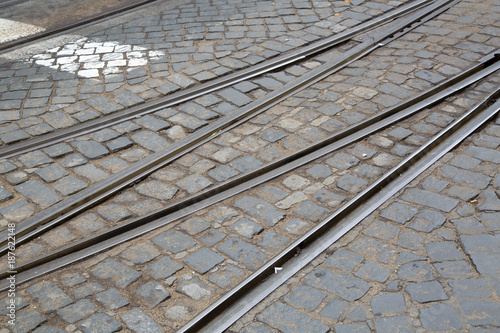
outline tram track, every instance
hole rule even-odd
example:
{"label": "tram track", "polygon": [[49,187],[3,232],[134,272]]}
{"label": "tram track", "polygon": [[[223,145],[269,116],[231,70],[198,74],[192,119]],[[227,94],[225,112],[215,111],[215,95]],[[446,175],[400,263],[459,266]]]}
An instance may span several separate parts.
{"label": "tram track", "polygon": [[[341,208],[320,223],[236,287],[224,295],[209,307],[176,332],[223,332],[261,301],[331,246],[345,234],[400,190],[475,131],[481,127],[500,112],[500,89],[498,89],[451,124],[444,130],[385,174]],[[276,271],[277,266],[280,270]]]}
{"label": "tram track", "polygon": [[[0,158],[5,159],[61,142],[83,135],[89,134],[136,118],[145,115],[185,102],[249,79],[268,73],[304,60],[348,41],[358,36],[395,21],[403,17],[432,4],[432,0],[422,0],[402,6],[381,16],[356,26],[333,36],[311,44],[305,47],[286,53],[250,67],[198,85],[173,93],[161,98],[119,111],[63,129],[8,145],[0,148]],[[360,39],[355,39],[360,43]]]}
{"label": "tram track", "polygon": [[[162,227],[235,195],[286,173],[345,146],[358,141],[389,126],[393,125],[448,97],[494,72],[500,68],[500,64],[494,60],[494,55],[485,58],[492,64],[484,69],[475,68],[434,88],[433,91],[428,91],[381,114],[368,119],[361,123],[350,127],[309,147],[271,163],[257,170],[220,184],[176,203],[171,204],[153,213],[133,220],[83,240],[68,245],[22,264],[17,268],[19,281],[26,281],[93,255]],[[493,95],[483,104],[490,101],[498,95]],[[3,277],[9,273],[5,272],[1,276]]]}
{"label": "tram track", "polygon": [[[323,65],[305,75],[297,82],[293,81],[261,99],[243,108],[235,114],[226,117],[207,126],[184,140],[180,140],[161,153],[154,154],[129,168],[126,173],[119,173],[93,186],[82,191],[73,197],[53,206],[38,214],[21,222],[16,225],[18,240],[20,244],[36,237],[83,211],[103,201],[122,190],[146,177],[150,174],[173,161],[225,131],[247,121],[272,106],[312,84],[328,76],[357,59],[390,41],[398,37],[398,32],[402,34],[408,31],[410,22],[418,21],[412,28],[449,7],[450,2],[439,2],[412,15],[402,22],[388,29],[376,39],[366,41],[348,51],[335,61]],[[432,11],[431,15],[426,17],[428,11]],[[7,247],[3,247],[2,254],[6,251]],[[389,39],[385,37],[392,35]]]}
{"label": "tram track", "polygon": [[[97,14],[75,22],[67,24],[63,26],[49,29],[29,36],[20,38],[0,44],[0,54],[14,51],[18,48],[23,47],[38,42],[59,36],[63,34],[71,33],[77,29],[81,29],[104,21],[133,11],[155,3],[159,0],[144,0],[139,2],[121,7],[108,12]],[[8,2],[0,6],[0,7],[16,5],[22,1],[6,1]]]}

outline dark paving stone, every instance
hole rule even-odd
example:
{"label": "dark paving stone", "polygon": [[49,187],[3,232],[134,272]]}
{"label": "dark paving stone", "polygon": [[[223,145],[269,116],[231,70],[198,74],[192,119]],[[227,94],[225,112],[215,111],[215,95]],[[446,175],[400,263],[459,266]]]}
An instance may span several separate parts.
{"label": "dark paving stone", "polygon": [[126,287],[138,279],[142,274],[121,263],[116,261],[113,259],[108,259],[95,266],[91,271],[93,275],[101,279],[110,279],[114,282],[115,286],[122,289]]}
{"label": "dark paving stone", "polygon": [[73,300],[52,282],[48,281],[43,281],[29,287],[27,290],[31,297],[40,304],[40,308],[46,313],[50,313],[67,305],[73,303]]}
{"label": "dark paving stone", "polygon": [[257,315],[257,319],[262,322],[285,333],[298,332],[329,332],[329,327],[314,319],[280,302],[275,302],[259,314]]}
{"label": "dark paving stone", "polygon": [[171,186],[167,186],[161,182],[155,181],[151,181],[147,182],[143,182],[134,189],[140,194],[161,200],[169,200],[178,192],[178,188]]}
{"label": "dark paving stone", "polygon": [[245,105],[251,102],[252,100],[244,94],[232,88],[228,88],[218,93],[221,97],[236,105],[240,107]]}
{"label": "dark paving stone", "polygon": [[244,271],[236,267],[231,266],[223,267],[210,275],[209,280],[225,290],[233,286],[242,279],[245,275]]}
{"label": "dark paving stone", "polygon": [[90,181],[93,182],[97,182],[102,180],[108,177],[109,175],[108,173],[96,167],[95,165],[91,164],[87,164],[75,168],[74,170],[77,174],[86,178]]}
{"label": "dark paving stone", "polygon": [[96,308],[89,300],[85,299],[79,301],[64,308],[57,310],[57,314],[62,317],[62,319],[69,323],[74,323],[96,312]]}
{"label": "dark paving stone", "polygon": [[337,321],[344,312],[347,307],[349,303],[344,301],[338,300],[333,300],[325,305],[321,311],[319,313],[320,315],[335,321]]}
{"label": "dark paving stone", "polygon": [[464,260],[457,261],[445,261],[438,263],[433,264],[438,272],[441,276],[448,279],[452,279],[456,278],[461,279],[470,278],[474,276],[474,272],[471,269],[468,263]]}
{"label": "dark paving stone", "polygon": [[49,147],[42,150],[52,158],[60,157],[70,153],[74,151],[71,147],[64,143],[60,143]]}
{"label": "dark paving stone", "polygon": [[121,206],[116,204],[109,204],[104,206],[100,206],[97,211],[106,221],[118,221],[123,220],[131,216],[131,213]]}
{"label": "dark paving stone", "polygon": [[138,288],[137,293],[144,299],[145,303],[148,307],[153,308],[171,296],[169,292],[160,284],[154,281],[151,281],[142,285]]}
{"label": "dark paving stone", "polygon": [[449,299],[444,290],[439,282],[435,281],[426,282],[409,284],[405,288],[412,300],[420,303],[424,303]]}
{"label": "dark paving stone", "polygon": [[437,331],[452,330],[462,329],[462,323],[460,319],[457,315],[453,308],[450,304],[444,304],[435,304],[429,307],[423,308],[420,309],[420,320],[423,326],[427,330]]}
{"label": "dark paving stone", "polygon": [[368,260],[356,271],[355,275],[366,280],[376,281],[382,283],[386,282],[392,272],[391,270],[379,264],[372,261]]}
{"label": "dark paving stone", "polygon": [[423,261],[411,261],[406,263],[405,263],[398,269],[397,273],[399,277],[405,280],[410,281],[417,281],[415,282],[433,280],[433,276],[432,271],[430,266],[427,262]]}
{"label": "dark paving stone", "polygon": [[36,310],[27,310],[16,313],[16,319],[15,321],[16,325],[12,327],[7,325],[11,331],[17,333],[26,333],[30,332],[47,319],[40,315],[40,313]]}
{"label": "dark paving stone", "polygon": [[81,154],[74,154],[60,160],[61,165],[65,167],[73,167],[82,165],[88,162]]}
{"label": "dark paving stone", "polygon": [[486,229],[484,227],[476,218],[471,216],[472,217],[467,217],[456,219],[452,219],[450,223],[454,224],[457,229],[458,232],[462,234],[469,234],[486,233]]}
{"label": "dark paving stone", "polygon": [[272,128],[268,128],[260,133],[259,136],[261,138],[267,141],[271,142],[275,142],[287,136],[288,135],[278,130]]}
{"label": "dark paving stone", "polygon": [[217,265],[224,261],[224,257],[223,257],[211,250],[206,248],[202,248],[189,256],[184,259],[183,262],[192,268],[198,273],[203,274],[207,272]]}
{"label": "dark paving stone", "polygon": [[262,241],[257,244],[258,245],[263,248],[269,251],[274,252],[281,249],[290,242],[290,238],[271,232],[265,232],[262,237]]}
{"label": "dark paving stone", "polygon": [[375,318],[375,330],[378,332],[391,333],[408,332],[415,332],[413,327],[411,318],[406,316],[393,316],[391,317],[387,317]]}
{"label": "dark paving stone", "polygon": [[262,231],[263,229],[259,224],[255,223],[255,222],[245,218],[241,218],[236,222],[232,225],[230,229],[235,232],[236,232],[242,236],[250,239],[254,236]]}
{"label": "dark paving stone", "polygon": [[204,283],[196,276],[191,276],[187,275],[182,277],[177,284],[176,291],[189,297],[197,301],[202,299],[207,298],[214,294],[216,290],[208,285]]}
{"label": "dark paving stone", "polygon": [[489,230],[497,232],[500,231],[500,212],[494,212],[490,213],[483,213],[479,215],[479,218],[483,225],[487,227]]}
{"label": "dark paving stone", "polygon": [[366,229],[362,230],[364,234],[381,239],[387,240],[394,239],[399,233],[401,229],[388,223],[385,223],[378,220],[374,220]]}
{"label": "dark paving stone", "polygon": [[283,298],[289,304],[297,308],[301,308],[305,309],[309,311],[314,311],[321,303],[326,296],[325,294],[309,286],[300,285],[290,290],[292,291]]}
{"label": "dark paving stone", "polygon": [[389,220],[403,224],[410,220],[418,213],[418,209],[404,204],[398,203],[393,203],[382,211],[381,216]]}
{"label": "dark paving stone", "polygon": [[100,158],[110,153],[109,152],[104,146],[103,147],[100,143],[93,141],[76,141],[71,144],[76,148],[76,149],[86,157],[90,159],[95,159]]}
{"label": "dark paving stone", "polygon": [[195,217],[183,222],[180,226],[180,228],[187,232],[187,233],[191,235],[195,235],[211,227],[211,224],[203,219],[199,217]]}
{"label": "dark paving stone", "polygon": [[133,262],[137,264],[143,264],[150,261],[160,255],[160,253],[153,245],[147,244],[142,244],[133,246],[120,254],[120,257]]}
{"label": "dark paving stone", "polygon": [[327,209],[319,206],[309,201],[304,201],[295,211],[295,213],[300,216],[307,220],[312,221],[318,221],[331,211]]}
{"label": "dark paving stone", "polygon": [[30,180],[26,182],[15,187],[16,190],[37,204],[41,206],[42,209],[46,208],[61,200],[61,198],[57,195],[55,191],[44,185],[40,182],[36,180]]}
{"label": "dark paving stone", "polygon": [[97,332],[108,333],[120,331],[122,329],[122,325],[117,321],[109,316],[103,313],[98,313],[85,320],[84,320],[78,324],[78,328],[85,333],[90,333]]}
{"label": "dark paving stone", "polygon": [[72,292],[75,298],[78,299],[84,298],[91,295],[104,291],[105,289],[103,286],[97,283],[93,282],[89,282],[79,287],[73,289]]}
{"label": "dark paving stone", "polygon": [[396,244],[405,248],[413,250],[418,250],[425,239],[426,238],[422,235],[414,231],[410,230],[406,230],[400,235]]}
{"label": "dark paving stone", "polygon": [[256,194],[262,199],[263,199],[268,202],[273,203],[274,203],[284,198],[288,195],[288,193],[279,188],[272,186],[267,186],[257,192]]}
{"label": "dark paving stone", "polygon": [[425,247],[429,256],[432,261],[456,260],[465,259],[464,255],[458,250],[454,242],[437,242],[433,243],[425,244]]}
{"label": "dark paving stone", "polygon": [[500,200],[494,190],[483,190],[479,195],[477,201],[478,199],[478,206],[475,208],[481,211],[500,211]]}
{"label": "dark paving stone", "polygon": [[104,227],[104,223],[99,220],[97,216],[91,213],[85,215],[70,222],[71,227],[82,233],[87,234],[89,234],[98,230]]}
{"label": "dark paving stone", "polygon": [[444,196],[427,191],[411,188],[409,188],[401,198],[404,200],[415,203],[446,212],[449,212],[458,205],[458,201]]}
{"label": "dark paving stone", "polygon": [[209,171],[208,172],[207,174],[211,177],[220,182],[224,181],[233,177],[239,174],[240,173],[226,165],[222,165]]}
{"label": "dark paving stone", "polygon": [[256,218],[260,220],[267,226],[273,226],[285,217],[284,213],[276,209],[268,203],[258,199],[249,196],[245,196],[235,202],[235,207],[242,209],[245,213]]}
{"label": "dark paving stone", "polygon": [[158,259],[154,262],[146,266],[144,269],[145,272],[155,279],[164,279],[169,277],[179,270],[183,268],[183,265],[171,260],[168,256],[163,256]]}
{"label": "dark paving stone", "polygon": [[106,308],[113,310],[119,309],[120,308],[129,304],[129,303],[117,290],[113,289],[109,289],[105,291],[98,294],[94,295],[94,299]]}
{"label": "dark paving stone", "polygon": [[144,130],[133,135],[131,137],[132,140],[141,146],[152,151],[156,152],[166,148],[169,145],[167,141],[160,136],[153,132]]}
{"label": "dark paving stone", "polygon": [[159,235],[152,239],[153,242],[163,248],[173,253],[177,253],[188,249],[196,245],[196,242],[190,237],[178,231],[174,230],[169,230]]}
{"label": "dark paving stone", "polygon": [[492,235],[486,234],[479,235],[466,235],[460,236],[460,240],[464,248],[466,253],[470,255],[475,254],[500,254],[500,241]]}
{"label": "dark paving stone", "polygon": [[240,332],[243,333],[272,333],[272,331],[264,326],[258,323],[253,323],[243,328]]}
{"label": "dark paving stone", "polygon": [[477,279],[470,279],[450,281],[448,283],[453,289],[453,294],[460,298],[488,298],[492,297],[492,294],[488,287],[488,285],[483,278]]}
{"label": "dark paving stone", "polygon": [[433,210],[425,209],[421,209],[410,224],[408,224],[408,227],[418,231],[429,232],[438,228],[443,225],[447,218],[441,213],[437,212]]}
{"label": "dark paving stone", "polygon": [[77,273],[71,273],[73,274],[69,274],[62,276],[61,280],[65,286],[70,287],[80,284],[87,281],[85,278]]}
{"label": "dark paving stone", "polygon": [[208,122],[199,119],[185,114],[180,113],[168,118],[169,121],[187,128],[192,131],[194,131],[201,127],[202,127],[208,124]]}
{"label": "dark paving stone", "polygon": [[367,333],[371,332],[370,328],[369,327],[366,323],[355,323],[353,324],[342,324],[336,325],[334,326],[335,330],[336,333]]}
{"label": "dark paving stone", "polygon": [[452,180],[455,184],[467,186],[471,186],[478,189],[485,189],[491,181],[491,178],[476,172],[473,172],[457,168],[449,165],[446,165],[441,168],[441,172],[448,178]]}
{"label": "dark paving stone", "polygon": [[[7,297],[0,300],[0,315],[4,315],[6,316],[10,313],[11,309],[15,309],[15,311],[18,311],[28,306],[29,305],[22,297],[17,294],[16,296],[12,297]],[[9,319],[10,321],[10,317],[8,317]]]}
{"label": "dark paving stone", "polygon": [[82,181],[77,178],[70,176],[63,178],[56,182],[53,185],[56,190],[63,195],[70,195],[76,193],[81,190],[87,187],[89,185],[88,184]]}
{"label": "dark paving stone", "polygon": [[371,301],[371,305],[374,316],[388,315],[392,315],[406,313],[407,309],[403,295],[399,293],[395,293],[393,294],[386,294],[375,296]]}
{"label": "dark paving stone", "polygon": [[109,129],[105,129],[101,130],[92,134],[92,137],[95,141],[99,142],[103,142],[108,141],[112,139],[116,138],[120,136],[120,134],[113,130]]}
{"label": "dark paving stone", "polygon": [[413,132],[407,129],[399,127],[396,128],[387,133],[390,136],[395,138],[399,140],[402,140],[408,137],[413,134]]}
{"label": "dark paving stone", "polygon": [[449,184],[448,182],[432,177],[428,177],[422,183],[422,188],[436,193],[439,193],[446,188]]}
{"label": "dark paving stone", "polygon": [[120,315],[120,317],[128,328],[135,332],[140,332],[138,333],[147,332],[164,332],[163,328],[151,318],[142,311],[138,309],[133,309]]}
{"label": "dark paving stone", "polygon": [[253,271],[259,268],[263,264],[267,261],[268,257],[264,253],[254,246],[241,240],[237,238],[229,238],[216,248],[226,255],[232,259],[239,262],[243,264]]}
{"label": "dark paving stone", "polygon": [[51,165],[40,169],[34,172],[38,175],[46,182],[52,182],[61,178],[69,174],[65,169],[58,165]]}
{"label": "dark paving stone", "polygon": [[334,274],[329,270],[325,268],[318,268],[304,278],[304,283],[326,291],[336,295],[347,301],[354,301],[362,297],[371,287],[364,281],[349,274],[339,273]]}
{"label": "dark paving stone", "polygon": [[323,165],[314,165],[313,167],[309,168],[306,172],[313,177],[318,178],[325,178],[331,175],[332,174],[331,169]]}
{"label": "dark paving stone", "polygon": [[22,164],[28,168],[33,168],[44,164],[51,163],[55,160],[53,160],[49,157],[40,151],[37,150],[20,156],[18,159]]}
{"label": "dark paving stone", "polygon": [[328,164],[336,168],[341,170],[345,170],[359,163],[358,159],[350,155],[343,153],[338,153],[331,158],[326,161],[327,163]]}
{"label": "dark paving stone", "polygon": [[177,182],[176,185],[186,190],[190,194],[198,192],[206,188],[211,185],[212,185],[212,182],[206,178],[200,175],[191,175]]}
{"label": "dark paving stone", "polygon": [[364,187],[368,185],[368,182],[363,179],[353,176],[349,174],[344,175],[338,179],[337,184],[338,187],[348,192],[355,194],[359,193]]}
{"label": "dark paving stone", "polygon": [[34,330],[33,333],[65,333],[67,332],[63,330],[54,326],[41,326]]}
{"label": "dark paving stone", "polygon": [[106,146],[112,151],[110,152],[114,152],[131,147],[132,145],[133,147],[133,142],[128,139],[129,138],[124,137],[120,137],[107,143]]}
{"label": "dark paving stone", "polygon": [[482,300],[478,301],[464,301],[459,303],[459,305],[465,315],[465,321],[470,324],[474,326],[484,326],[489,325],[497,327],[500,326],[500,306],[497,302],[493,302]]}
{"label": "dark paving stone", "polygon": [[246,171],[254,169],[262,165],[262,162],[261,162],[253,157],[248,155],[241,158],[234,160],[230,163],[231,166],[241,172],[246,172]]}

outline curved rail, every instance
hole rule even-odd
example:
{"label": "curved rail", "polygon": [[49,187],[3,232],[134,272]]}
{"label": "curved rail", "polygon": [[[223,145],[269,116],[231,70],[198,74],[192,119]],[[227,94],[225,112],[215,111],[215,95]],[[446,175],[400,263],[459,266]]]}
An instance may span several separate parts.
{"label": "curved rail", "polygon": [[[217,301],[176,332],[182,333],[199,332],[223,332],[252,308],[328,248],[381,205],[453,148],[488,121],[500,111],[500,88],[464,115],[451,124],[434,138],[392,169],[377,181],[302,237],[296,241],[244,281]],[[274,267],[281,267],[280,273],[275,274]]]}
{"label": "curved rail", "polygon": [[[127,187],[145,178],[152,173],[217,136],[263,112],[274,105],[313,84],[325,78],[381,46],[414,28],[450,7],[456,1],[446,0],[437,2],[418,11],[409,17],[372,38],[352,48],[337,59],[321,66],[304,75],[300,78],[285,85],[241,109],[237,112],[205,127],[194,134],[183,139],[173,144],[167,149],[149,156],[131,167],[106,179],[51,207],[40,213],[17,224],[16,229],[19,245],[62,223],[77,214],[98,204]],[[7,249],[3,240],[0,254],[6,253]],[[0,239],[7,240],[7,231],[0,234]]]}
{"label": "curved rail", "polygon": [[[18,274],[18,282],[24,282],[62,267],[91,256],[189,215],[203,208],[207,207],[286,173],[353,142],[358,141],[378,131],[402,120],[434,104],[476,82],[482,78],[500,69],[500,62],[490,59],[493,64],[482,70],[475,68],[435,88],[434,94],[427,92],[401,104],[381,114],[368,119],[359,124],[352,126],[313,145],[279,160],[266,165],[260,169],[223,183],[214,188],[209,189],[147,215],[136,219],[114,228],[51,252],[45,255],[25,263],[17,268]],[[5,277],[9,272],[1,272],[0,278]],[[0,291],[4,287],[0,282]]]}
{"label": "curved rail", "polygon": [[64,129],[6,146],[0,149],[0,159],[4,159],[61,142],[68,139],[87,134],[130,120],[142,115],[149,114],[174,105],[191,100],[204,95],[237,83],[269,72],[302,60],[345,42],[358,35],[381,26],[391,21],[415,11],[429,4],[433,0],[420,0],[414,3],[403,6],[372,20],[366,22],[348,30],[294,51],[284,54],[250,67],[175,93],[169,95],[150,102],[145,103],[92,120]]}

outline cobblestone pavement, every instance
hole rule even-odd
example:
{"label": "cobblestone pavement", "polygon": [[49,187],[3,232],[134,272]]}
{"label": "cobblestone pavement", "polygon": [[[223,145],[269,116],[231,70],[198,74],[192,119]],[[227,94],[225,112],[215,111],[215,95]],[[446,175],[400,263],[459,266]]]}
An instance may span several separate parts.
{"label": "cobblestone pavement", "polygon": [[498,165],[500,158],[500,117],[496,121],[466,140],[461,146],[446,155],[429,170],[369,216],[334,245],[267,298],[230,329],[236,332],[298,332],[302,331],[327,332],[332,328],[337,332],[418,332],[441,331],[466,332],[498,332],[500,325],[500,176]]}
{"label": "cobblestone pavement", "polygon": [[[351,65],[346,69],[286,100],[252,121],[250,125],[241,126],[154,175],[149,183],[136,189],[135,198],[150,199],[150,205],[131,212],[121,207],[122,213],[104,219],[117,221],[158,208],[160,204],[151,199],[175,200],[203,189],[296,150],[399,103],[472,66],[477,59],[494,50],[486,41],[495,46],[497,30],[485,28],[478,22],[465,22],[455,14],[464,11],[458,6],[445,14]],[[290,81],[326,61],[335,59],[343,50],[338,49],[297,66],[292,66],[283,71],[245,82],[173,108],[166,109],[74,140],[12,158],[0,164],[1,179],[3,185],[0,212],[6,219],[3,223],[23,220],[114,174],[126,169],[130,165],[151,154],[159,151],[212,121],[230,113]],[[480,35],[485,44],[462,42],[458,37],[467,36],[474,40]],[[454,27],[454,31],[434,28],[447,21],[448,28]],[[52,113],[56,119],[61,120],[60,114]],[[283,112],[291,108],[293,112]]]}
{"label": "cobblestone pavement", "polygon": [[[89,259],[19,286],[18,324],[13,332],[174,331],[334,210],[342,205],[500,85],[498,72],[454,97],[360,142],[352,144],[296,170],[179,221]],[[233,327],[242,332],[294,331],[371,331],[390,332],[397,327],[411,331],[495,329],[500,327],[498,264],[499,176],[500,123],[498,119],[441,160],[433,169],[408,187],[267,300]],[[500,45],[499,8],[493,1],[478,3],[462,1],[445,13],[333,75],[274,106],[261,115],[216,138],[119,195],[16,250],[18,263],[146,213],[268,163],[357,123],[423,91],[468,68]],[[40,114],[22,118],[26,109],[19,109],[16,119],[8,119],[0,129],[18,127],[5,135],[27,129],[19,124],[32,122],[43,127],[49,114],[60,120],[86,111],[104,114],[86,103],[101,99],[106,108],[130,98],[132,105],[155,97],[159,86],[184,88],[205,81],[195,76],[206,71],[222,76],[215,68],[236,69],[252,64],[247,58],[260,56],[254,63],[356,24],[400,4],[394,2],[348,2],[314,3],[294,1],[259,4],[257,12],[253,3],[227,4],[218,1],[209,4],[231,20],[207,19],[212,13],[202,2],[184,5],[157,18],[180,25],[159,30],[176,47],[185,51],[160,55],[156,64],[147,51],[134,62],[125,56],[109,61],[124,61],[123,73],[106,72],[103,68],[75,68],[71,77],[54,83]],[[278,72],[238,84],[187,103],[89,135],[1,162],[0,194],[2,223],[23,221],[135,163],[218,118],[245,106],[354,46],[353,41],[323,55]],[[145,34],[151,18],[121,26],[122,42],[132,46],[144,43]],[[53,108],[60,82],[75,82],[75,100],[60,108]],[[75,52],[98,40],[89,39],[60,58],[83,56]],[[211,33],[242,32],[242,37],[207,38]],[[80,88],[91,81],[104,90],[83,92]],[[78,78],[79,71],[97,71],[99,78]],[[143,75],[128,78],[133,69],[147,68]],[[263,45],[288,45],[273,53]],[[87,107],[69,114],[66,110],[78,105]],[[169,65],[154,73],[151,69],[159,63]],[[106,82],[108,77],[121,77],[123,82]],[[50,77],[64,72],[62,63]],[[212,54],[212,58],[195,58],[200,53]],[[223,64],[246,61],[239,67]],[[0,302],[9,302],[5,294],[0,294]],[[116,90],[101,94],[115,83]],[[325,32],[312,37],[311,30]],[[345,15],[363,15],[356,20]],[[34,77],[26,66],[26,77]],[[189,51],[189,59],[179,57]],[[111,29],[106,36],[118,33]],[[16,114],[9,110],[1,115]]]}
{"label": "cobblestone pavement", "polygon": [[[207,208],[175,225],[168,226],[81,263],[76,264],[23,285],[20,291],[20,304],[27,305],[18,314],[27,317],[25,328],[33,328],[40,324],[73,330],[90,331],[97,326],[111,332],[125,327],[140,333],[150,327],[155,331],[172,331],[258,268],[276,253],[362,190],[433,135],[417,132],[424,127],[444,127],[466,109],[460,103],[474,104],[500,82],[498,74],[457,97],[454,103],[443,103],[422,114],[417,115],[359,143],[355,143],[263,185],[223,202],[215,208]],[[331,323],[322,324],[312,313],[323,301],[332,303],[323,314],[338,305],[343,313],[347,305],[365,295],[386,295],[370,284],[398,280],[399,284],[391,283],[395,291],[416,289],[422,298],[430,293],[425,289],[433,279],[431,267],[423,256],[422,243],[430,237],[425,249],[434,255],[433,265],[442,276],[455,277],[469,264],[463,259],[436,259],[442,254],[439,246],[452,246],[454,234],[447,227],[460,216],[451,216],[448,223],[446,214],[456,208],[467,218],[473,215],[472,207],[464,214],[467,204],[458,205],[460,200],[467,201],[477,196],[477,207],[485,207],[482,196],[487,195],[488,204],[500,202],[494,191],[498,184],[497,151],[500,141],[497,125],[492,125],[474,137],[474,147],[463,150],[440,169],[441,174],[428,177],[418,188],[406,190],[397,203],[389,203],[382,210],[380,219],[372,218],[365,234],[348,246],[348,250],[333,252],[353,254],[339,259],[347,271],[354,268],[356,278],[347,273],[317,274],[318,281],[303,279],[310,282],[286,298],[296,301],[273,301],[269,311],[259,308],[258,320],[284,332],[288,330],[273,310],[288,313],[299,323],[320,329],[328,328]],[[95,214],[88,214],[71,224],[43,238],[51,244],[68,237],[68,228],[94,226],[101,223]],[[382,314],[393,314],[385,311],[408,311],[399,309],[399,303],[380,297],[380,307],[391,306],[399,310],[380,310]],[[306,304],[310,312],[303,313],[291,307],[297,305],[297,299]],[[24,247],[24,251],[43,251],[36,242]],[[387,325],[399,325],[407,319],[389,318]],[[489,209],[482,216],[495,225],[495,215],[490,215]],[[401,265],[392,279],[392,265]],[[341,299],[325,296],[334,290]],[[308,304],[316,296],[320,299],[315,306]],[[479,275],[465,274],[459,280]],[[436,249],[430,240],[438,240]],[[464,167],[465,160],[473,167]],[[409,230],[400,230],[407,223]],[[411,281],[407,288],[404,278]],[[307,275],[311,279],[315,276],[313,272]],[[295,286],[299,279],[290,281]],[[384,242],[391,240],[391,247]]]}
{"label": "cobblestone pavement", "polygon": [[197,1],[161,12],[155,16],[141,17],[83,38],[77,41],[0,67],[0,123],[6,124],[0,128],[0,141],[7,144],[63,128],[120,110],[125,108],[252,65],[316,40],[327,37],[379,15],[404,3],[404,1],[387,1],[367,2],[356,0],[352,2],[267,1],[253,2]]}

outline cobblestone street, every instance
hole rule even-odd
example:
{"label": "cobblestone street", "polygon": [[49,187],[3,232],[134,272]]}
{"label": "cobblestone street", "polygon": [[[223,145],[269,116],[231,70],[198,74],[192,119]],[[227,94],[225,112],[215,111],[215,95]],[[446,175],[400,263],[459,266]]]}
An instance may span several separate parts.
{"label": "cobblestone street", "polygon": [[[42,257],[65,258],[76,243],[95,252],[87,257],[54,267],[15,284],[15,298],[5,290],[0,293],[0,332],[184,332],[183,326],[231,292],[295,242],[351,203],[391,171],[500,88],[500,71],[494,71],[461,89],[448,88],[465,72],[496,63],[500,46],[500,4],[495,0],[456,0],[400,34],[387,32],[416,11],[367,33],[360,32],[320,52],[295,58],[267,72],[212,88],[209,84],[364,26],[371,26],[384,15],[416,5],[417,1],[381,0],[310,1],[298,0],[262,1],[173,1],[159,0],[149,5],[106,20],[93,27],[73,31],[61,40],[38,41],[34,45],[0,55],[0,173],[0,234],[5,245],[12,229],[16,229],[15,266],[32,272]],[[224,330],[228,332],[258,333],[277,332],[500,332],[500,118],[497,114],[380,206],[326,250]],[[420,103],[442,85],[448,96],[359,138],[248,187],[242,186],[274,169],[286,168],[292,159],[320,150],[367,126]],[[191,88],[202,91],[161,108],[154,106]],[[13,268],[10,254],[1,252],[0,269],[4,274]],[[8,322],[11,303],[15,303],[15,326]],[[386,36],[367,50],[361,49],[380,36]],[[312,83],[302,83],[310,75],[319,75]],[[117,239],[116,246],[97,247]],[[149,105],[142,114],[129,113]]]}

